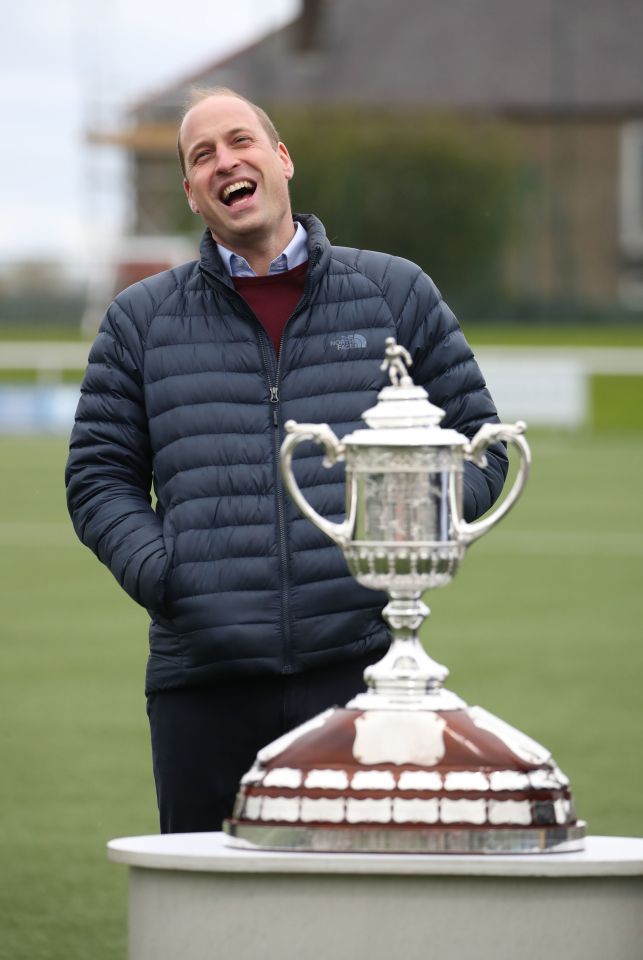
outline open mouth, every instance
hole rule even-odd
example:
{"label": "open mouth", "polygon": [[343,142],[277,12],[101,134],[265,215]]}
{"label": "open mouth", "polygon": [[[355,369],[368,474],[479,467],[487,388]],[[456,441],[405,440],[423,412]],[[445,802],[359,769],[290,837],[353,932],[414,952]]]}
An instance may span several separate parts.
{"label": "open mouth", "polygon": [[254,195],[256,188],[256,184],[249,180],[243,179],[228,185],[221,191],[220,198],[226,206],[231,207],[248,197]]}

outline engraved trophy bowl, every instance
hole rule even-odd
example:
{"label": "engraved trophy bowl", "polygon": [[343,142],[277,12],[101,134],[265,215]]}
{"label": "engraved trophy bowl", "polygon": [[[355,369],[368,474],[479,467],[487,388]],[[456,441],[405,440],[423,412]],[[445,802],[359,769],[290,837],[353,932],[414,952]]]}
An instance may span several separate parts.
{"label": "engraved trophy bowl", "polygon": [[[363,585],[389,594],[382,614],[391,629],[392,643],[383,658],[364,672],[367,689],[343,707],[332,707],[260,750],[252,768],[242,778],[233,813],[223,826],[231,842],[265,849],[421,853],[532,853],[563,852],[582,848],[586,825],[576,819],[569,782],[546,748],[478,706],[471,707],[443,685],[449,671],[426,653],[417,633],[429,611],[422,594],[451,582],[468,545],[490,530],[513,506],[526,484],[531,459],[523,424],[485,424],[472,439],[439,425],[444,414],[406,372],[411,359],[406,349],[389,337],[382,369],[388,370],[391,383],[379,392],[377,404],[362,415],[366,426],[339,440],[328,425],[288,422],[281,452],[283,481],[299,510],[342,549],[352,575]],[[499,507],[471,524],[463,519],[463,473],[467,460],[484,468],[486,448],[500,440],[516,446],[521,461],[513,484]],[[302,494],[291,467],[295,447],[310,439],[323,446],[325,466],[346,462],[346,516],[339,524],[318,514]]]}

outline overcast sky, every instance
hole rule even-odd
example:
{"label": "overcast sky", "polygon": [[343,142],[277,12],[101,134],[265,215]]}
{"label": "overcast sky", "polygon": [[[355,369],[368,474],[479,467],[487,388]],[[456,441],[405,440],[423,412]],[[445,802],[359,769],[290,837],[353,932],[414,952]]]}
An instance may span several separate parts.
{"label": "overcast sky", "polygon": [[125,212],[121,189],[123,165],[117,153],[83,144],[83,130],[97,121],[108,122],[131,102],[189,73],[291,18],[299,0],[183,0],[179,3],[166,0],[20,0],[3,7],[3,52],[0,62],[0,98],[4,144],[0,156],[0,261],[40,257],[68,259],[80,256],[97,230],[106,235],[119,228]]}

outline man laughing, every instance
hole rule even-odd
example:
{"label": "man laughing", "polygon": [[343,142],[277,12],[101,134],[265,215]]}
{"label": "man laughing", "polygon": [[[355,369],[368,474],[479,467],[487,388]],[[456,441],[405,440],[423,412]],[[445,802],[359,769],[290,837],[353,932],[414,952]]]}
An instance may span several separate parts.
{"label": "man laughing", "polygon": [[[331,705],[345,702],[363,688],[363,670],[382,656],[390,637],[380,614],[387,597],[359,585],[349,574],[342,552],[299,513],[282,489],[278,461],[285,420],[328,423],[340,438],[361,426],[361,413],[373,404],[387,377],[381,368],[386,338],[392,336],[413,358],[413,378],[446,413],[442,424],[471,437],[484,422],[497,422],[496,410],[467,341],[432,280],[417,265],[392,255],[331,245],[317,217],[292,214],[288,185],[295,172],[290,155],[264,111],[233,91],[219,88],[196,92],[179,125],[178,147],[187,202],[205,224],[199,259],[132,285],[109,306],[90,354],[72,436],[66,475],[69,508],[77,533],[150,616],[146,692],[161,829],[166,833],[217,830],[231,811],[238,783],[261,747]],[[337,521],[344,512],[344,467],[323,468],[321,451],[311,443],[294,462],[299,486],[315,510]],[[465,463],[464,516],[469,522],[487,511],[501,491],[508,463],[501,444],[489,448],[485,470]]]}

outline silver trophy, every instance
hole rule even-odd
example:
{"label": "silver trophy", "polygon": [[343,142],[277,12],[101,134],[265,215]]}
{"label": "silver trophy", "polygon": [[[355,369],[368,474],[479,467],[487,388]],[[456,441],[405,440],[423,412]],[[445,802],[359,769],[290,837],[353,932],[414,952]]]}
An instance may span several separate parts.
{"label": "silver trophy", "polygon": [[[406,349],[389,337],[382,369],[389,372],[391,384],[380,391],[377,404],[362,415],[367,426],[339,440],[328,425],[288,422],[281,455],[284,484],[302,513],[341,547],[353,576],[366,587],[386,592],[390,598],[382,613],[392,631],[392,644],[382,659],[364,672],[368,691],[325,711],[260,750],[251,769],[242,777],[232,817],[223,824],[233,843],[283,850],[449,853],[544,853],[582,849],[585,825],[576,819],[569,781],[544,747],[481,707],[470,706],[443,685],[449,671],[425,653],[417,633],[429,611],[422,598],[426,591],[449,584],[468,545],[492,528],[510,510],[524,488],[531,460],[523,425],[485,424],[472,440],[439,424],[445,413],[430,403],[425,390],[414,384],[406,369],[412,361]],[[515,445],[521,461],[514,481],[501,506],[475,523],[466,523],[462,514],[464,465],[468,460],[484,468],[486,448],[500,440]],[[320,516],[303,496],[293,472],[293,454],[300,443],[311,440],[325,447],[325,465],[346,462],[346,516],[340,524]]]}
{"label": "silver trophy", "polygon": [[[352,574],[365,587],[385,591],[391,599],[382,612],[394,639],[386,656],[364,674],[370,688],[396,706],[401,698],[430,698],[432,708],[454,705],[455,695],[442,688],[449,671],[426,654],[417,633],[429,610],[421,598],[426,591],[447,585],[455,574],[467,546],[491,529],[511,508],[525,487],[530,465],[530,450],[523,436],[525,424],[484,424],[472,440],[455,431],[439,427],[445,411],[430,403],[425,389],[414,384],[406,369],[412,362],[407,350],[388,337],[382,369],[388,370],[392,382],[379,393],[377,405],[362,414],[368,428],[357,430],[340,441],[327,424],[299,424],[289,420],[284,426],[288,433],[281,450],[283,482],[300,511],[342,548]],[[499,508],[474,524],[465,522],[462,516],[464,462],[468,460],[484,468],[486,447],[500,440],[515,444],[520,456],[520,465],[513,486]],[[334,523],[318,514],[302,494],[292,470],[292,457],[299,443],[312,440],[325,448],[325,466],[346,461],[346,517],[342,523]],[[367,697],[357,698],[356,706],[384,708],[384,702]]]}

